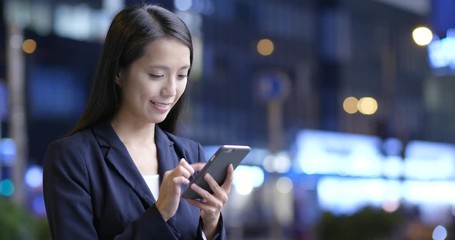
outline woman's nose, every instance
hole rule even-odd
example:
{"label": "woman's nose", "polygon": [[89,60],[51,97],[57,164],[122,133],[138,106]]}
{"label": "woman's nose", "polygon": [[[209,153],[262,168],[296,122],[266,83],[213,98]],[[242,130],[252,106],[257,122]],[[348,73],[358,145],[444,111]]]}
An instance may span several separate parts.
{"label": "woman's nose", "polygon": [[176,93],[176,86],[177,86],[176,82],[176,78],[174,77],[170,77],[166,82],[163,87],[161,93],[165,96],[174,96]]}

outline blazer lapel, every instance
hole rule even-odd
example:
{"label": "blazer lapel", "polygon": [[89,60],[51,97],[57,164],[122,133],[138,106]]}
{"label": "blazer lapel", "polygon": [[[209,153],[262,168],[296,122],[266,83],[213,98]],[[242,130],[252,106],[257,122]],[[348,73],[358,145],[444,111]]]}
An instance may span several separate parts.
{"label": "blazer lapel", "polygon": [[160,182],[162,181],[162,177],[166,171],[174,169],[178,164],[178,163],[183,156],[178,157],[174,148],[174,144],[164,132],[157,126],[155,129],[155,143],[157,148],[158,154],[158,165],[160,176]]}
{"label": "blazer lapel", "polygon": [[98,142],[105,155],[105,160],[111,164],[118,173],[129,185],[136,194],[141,198],[146,208],[150,207],[155,201],[149,189],[142,176],[135,165],[125,146],[121,141],[109,122],[92,127],[95,136],[98,140]]}

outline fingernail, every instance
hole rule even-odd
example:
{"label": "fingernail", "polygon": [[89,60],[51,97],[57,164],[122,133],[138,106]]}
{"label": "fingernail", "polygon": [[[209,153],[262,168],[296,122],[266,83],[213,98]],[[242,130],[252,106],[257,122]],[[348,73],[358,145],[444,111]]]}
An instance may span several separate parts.
{"label": "fingernail", "polygon": [[198,188],[197,184],[191,184],[191,189],[196,190],[197,190],[197,186]]}

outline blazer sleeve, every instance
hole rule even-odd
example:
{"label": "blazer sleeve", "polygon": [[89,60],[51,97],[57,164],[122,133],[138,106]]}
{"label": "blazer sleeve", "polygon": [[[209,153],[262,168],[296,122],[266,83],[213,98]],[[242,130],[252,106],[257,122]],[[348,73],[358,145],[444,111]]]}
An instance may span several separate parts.
{"label": "blazer sleeve", "polygon": [[[72,142],[59,141],[50,145],[45,157],[43,168],[43,189],[47,216],[51,232],[52,239],[103,239],[104,237],[99,235],[95,226],[92,193],[89,171],[86,162],[88,157],[83,154],[88,150],[82,150],[81,146]],[[153,205],[143,213],[140,217],[124,228],[123,232],[112,238],[115,239],[147,239],[152,236],[161,239],[177,239],[177,238],[171,227],[162,218],[155,205]]]}
{"label": "blazer sleeve", "polygon": [[93,224],[93,212],[90,193],[87,169],[83,160],[83,155],[79,149],[64,144],[60,141],[50,145],[45,157],[43,168],[43,190],[48,221],[50,226],[51,234],[53,239],[69,239],[73,236],[82,239],[94,239],[97,235],[96,230]]}

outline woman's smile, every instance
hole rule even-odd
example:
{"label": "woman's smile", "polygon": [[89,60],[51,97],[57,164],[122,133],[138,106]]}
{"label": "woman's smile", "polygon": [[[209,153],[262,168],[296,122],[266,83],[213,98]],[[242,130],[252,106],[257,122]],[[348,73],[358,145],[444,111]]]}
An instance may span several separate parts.
{"label": "woman's smile", "polygon": [[162,113],[165,113],[170,110],[173,104],[171,103],[166,103],[151,101],[152,105],[156,108],[155,109]]}

